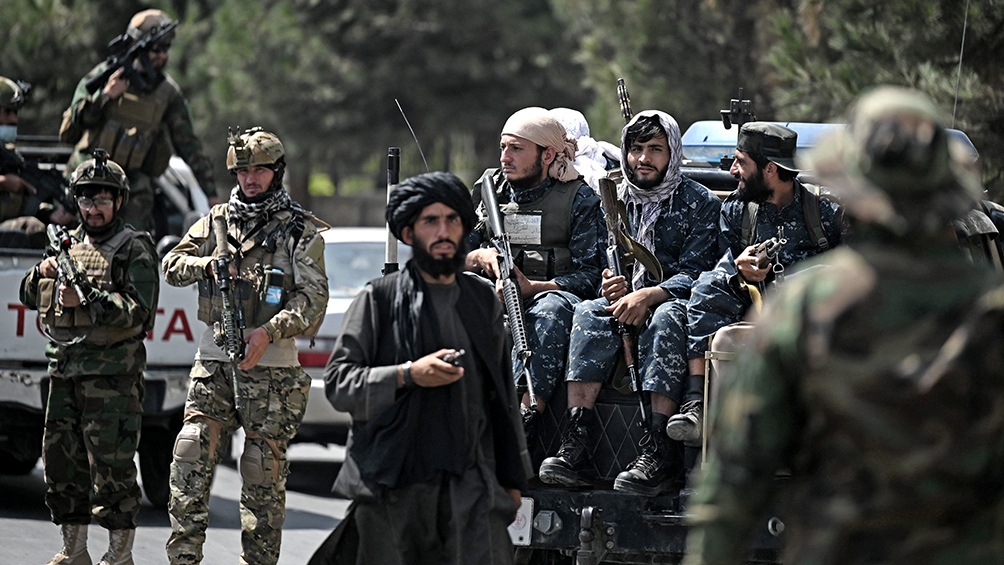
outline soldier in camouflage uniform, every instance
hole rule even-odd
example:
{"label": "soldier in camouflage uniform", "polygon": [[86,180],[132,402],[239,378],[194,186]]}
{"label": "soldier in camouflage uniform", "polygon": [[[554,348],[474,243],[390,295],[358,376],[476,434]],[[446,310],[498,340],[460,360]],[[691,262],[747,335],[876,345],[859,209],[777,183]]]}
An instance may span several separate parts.
{"label": "soldier in camouflage uniform", "polygon": [[69,257],[87,282],[77,288],[57,278],[57,262],[53,256],[45,259],[26,273],[19,292],[23,304],[39,311],[40,324],[51,340],[46,349],[50,376],[43,445],[43,463],[47,488],[46,499],[54,523],[61,526],[64,548],[48,563],[68,565],[91,564],[86,545],[88,524],[93,520],[110,531],[110,545],[100,564],[133,564],[131,552],[141,500],[134,460],[141,430],[144,387],[142,374],[146,366],[145,333],[153,328],[159,289],[156,254],[151,238],[126,226],[119,213],[130,195],[125,172],[98,150],[95,158],[80,165],[72,174],[71,187],[78,204],[81,226],[70,233]]}
{"label": "soldier in camouflage uniform", "polygon": [[625,179],[618,189],[618,198],[626,204],[628,228],[643,246],[653,251],[661,266],[663,278],[638,264],[629,276],[616,276],[608,269],[603,271],[602,298],[581,303],[575,307],[567,373],[569,426],[557,455],[543,460],[538,476],[546,483],[580,487],[590,484],[587,475],[592,466],[588,452],[596,442],[597,422],[594,406],[602,384],[612,376],[622,352],[622,342],[614,320],[638,328],[638,366],[645,390],[651,394],[651,427],[642,438],[637,459],[616,477],[614,489],[652,497],[669,488],[682,468],[682,448],[665,435],[665,425],[670,415],[676,412],[683,392],[683,382],[667,378],[682,372],[685,351],[668,349],[670,325],[666,323],[674,300],[688,299],[693,281],[703,271],[711,267],[717,254],[718,222],[721,206],[719,198],[707,188],[681,175],[682,147],[680,129],[672,116],[658,110],[639,112],[622,131],[622,169]]}
{"label": "soldier in camouflage uniform", "polygon": [[[243,483],[240,505],[242,528],[242,564],[275,564],[278,560],[285,509],[285,481],[290,468],[286,456],[288,445],[302,422],[311,380],[300,366],[293,337],[315,334],[324,314],[328,297],[323,241],[311,215],[290,199],[281,181],[286,167],[283,145],[275,135],[256,127],[231,137],[226,166],[238,179],[227,203],[215,205],[208,215],[194,224],[176,247],[164,257],[162,266],[166,282],[179,287],[199,283],[199,318],[207,324],[193,366],[183,428],[176,441],[170,475],[172,532],[166,547],[171,564],[200,564],[209,516],[208,503],[213,476],[234,431],[243,426],[246,438],[239,468]],[[231,363],[222,329],[225,314],[217,271],[221,258],[229,258],[234,302],[247,326],[243,336],[247,351]],[[217,244],[223,237],[227,243],[224,250]]]}
{"label": "soldier in camouflage uniform", "polygon": [[[128,174],[132,191],[129,205],[124,212],[125,220],[138,229],[155,231],[154,180],[167,169],[171,155],[175,153],[186,161],[213,205],[226,196],[217,194],[210,160],[205,156],[201,143],[195,134],[186,100],[175,80],[164,72],[168,59],[168,51],[174,36],[173,30],[155,46],[137,58],[132,72],[142,79],[143,84],[132,84],[123,69],[116,70],[105,84],[92,93],[87,91],[86,82],[106,69],[106,63],[101,63],[79,81],[70,106],[64,113],[60,133],[61,141],[76,145],[67,167],[72,167],[88,158],[95,146],[109,150],[112,159],[121,164]],[[151,9],[137,13],[130,21],[126,34],[132,42],[173,23],[164,11]]]}
{"label": "soldier in camouflage uniform", "polygon": [[[529,107],[514,113],[502,128],[500,143],[500,169],[488,169],[484,174],[493,176],[505,228],[510,237],[514,263],[524,304],[524,317],[530,356],[528,371],[537,400],[537,410],[531,409],[528,392],[522,395],[521,410],[528,442],[534,440],[538,415],[543,412],[565,370],[573,307],[584,299],[595,298],[604,264],[601,246],[605,236],[599,200],[572,165],[576,146],[561,124],[545,108]],[[467,257],[467,267],[497,280],[499,271],[497,252],[490,242],[491,232],[482,203],[482,179],[476,183],[472,195],[480,220],[467,242],[472,250]],[[523,362],[513,355],[514,379],[523,386]]]}
{"label": "soldier in camouflage uniform", "polygon": [[[767,122],[750,122],[741,126],[731,172],[739,181],[739,187],[726,200],[722,207],[720,244],[722,256],[715,268],[702,274],[695,283],[688,304],[678,305],[672,318],[675,328],[670,339],[684,343],[688,356],[687,390],[679,413],[671,417],[666,429],[670,438],[697,446],[701,437],[705,371],[705,355],[710,337],[722,327],[742,320],[762,290],[769,290],[774,282],[779,282],[777,271],[782,273],[796,263],[839,244],[842,239],[838,208],[831,200],[820,198],[799,181],[794,161],[798,133],[786,127]],[[754,252],[755,245],[775,237],[783,243],[772,266],[760,267]]]}
{"label": "soldier in camouflage uniform", "polygon": [[[971,163],[957,159],[941,113],[923,93],[885,86],[862,96],[851,108],[848,128],[820,145],[807,164],[839,197],[856,237],[826,258],[827,267],[791,281],[770,299],[755,328],[752,343],[711,409],[713,450],[689,512],[696,526],[688,541],[687,565],[733,564],[745,560],[747,543],[758,520],[773,506],[786,523],[784,564],[875,563],[920,565],[937,563],[1004,564],[1004,286],[983,267],[971,264],[957,246],[949,223],[978,204],[982,188]],[[778,483],[775,471],[789,468],[793,480]]]}

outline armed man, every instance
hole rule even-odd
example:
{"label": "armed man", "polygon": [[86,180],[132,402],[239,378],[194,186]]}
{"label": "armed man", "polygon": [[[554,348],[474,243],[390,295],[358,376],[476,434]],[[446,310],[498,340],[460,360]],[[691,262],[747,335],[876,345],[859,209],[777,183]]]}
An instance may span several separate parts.
{"label": "armed man", "polygon": [[131,226],[156,233],[163,230],[155,222],[154,182],[168,167],[170,158],[175,152],[186,161],[212,205],[227,197],[217,193],[210,160],[205,156],[201,142],[195,135],[187,103],[178,85],[164,70],[177,24],[163,11],[152,9],[139,12],[130,20],[126,33],[112,42],[113,56],[93,69],[79,82],[70,106],[64,113],[60,133],[61,141],[76,145],[67,166],[72,167],[87,158],[96,146],[108,149],[112,159],[121,164],[128,174],[133,195],[123,217]]}
{"label": "armed man", "polygon": [[598,198],[574,168],[575,143],[558,120],[545,108],[527,107],[514,113],[502,127],[500,139],[500,168],[487,170],[474,188],[472,197],[481,219],[468,240],[472,250],[467,256],[467,268],[498,281],[500,274],[500,250],[491,243],[502,235],[490,228],[482,193],[487,182],[496,188],[495,198],[503,215],[503,229],[511,244],[511,258],[524,313],[528,360],[519,358],[514,350],[513,369],[514,377],[520,386],[532,385],[533,400],[529,390],[522,396],[521,405],[528,442],[533,444],[538,420],[565,371],[573,309],[581,300],[595,298],[604,264],[602,247],[605,236]]}
{"label": "armed man", "polygon": [[16,149],[18,114],[26,102],[31,85],[0,76],[0,247],[26,247],[43,248],[46,242],[45,225],[50,222],[62,225],[74,225],[77,217],[62,204],[66,197],[64,187],[65,179],[56,171],[40,171],[36,164],[26,162]]}
{"label": "armed man", "polygon": [[[717,394],[712,411],[713,448],[689,510],[695,525],[687,542],[686,565],[712,565],[743,562],[756,522],[774,507],[786,524],[783,562],[906,565],[945,563],[994,564],[1004,562],[1002,510],[1004,501],[1004,285],[983,266],[973,264],[959,248],[950,223],[979,205],[982,191],[978,172],[945,130],[946,118],[925,94],[904,88],[882,87],[863,95],[851,106],[848,127],[821,141],[805,164],[839,199],[856,237],[826,255],[827,270],[808,271],[773,295],[756,321],[752,341]],[[791,480],[777,481],[777,470],[788,469]]]}
{"label": "armed man", "polygon": [[651,110],[636,114],[622,131],[621,154],[623,180],[610,207],[605,203],[604,214],[618,214],[616,199],[626,207],[624,221],[608,222],[608,226],[622,224],[652,259],[637,262],[632,272],[617,273],[610,269],[603,270],[602,297],[576,305],[569,349],[567,384],[569,425],[557,454],[544,460],[538,474],[545,483],[572,486],[591,485],[591,450],[598,440],[599,425],[594,406],[603,383],[612,377],[620,357],[627,351],[617,326],[636,329],[638,362],[643,414],[648,410],[644,396],[651,397],[651,414],[639,446],[640,455],[615,480],[614,489],[652,497],[672,487],[683,468],[682,448],[665,435],[666,420],[676,412],[683,392],[683,382],[666,377],[681,373],[685,352],[666,349],[669,309],[674,299],[687,299],[696,276],[712,266],[717,253],[720,200],[709,189],[681,175],[682,147],[680,129],[673,117],[663,112]]}
{"label": "armed man", "polygon": [[288,472],[287,447],[302,422],[311,380],[299,365],[294,336],[315,336],[326,308],[328,293],[323,241],[312,216],[291,199],[282,183],[286,166],[284,147],[276,135],[254,128],[230,136],[226,167],[238,179],[227,203],[214,205],[209,214],[195,223],[162,263],[165,281],[174,286],[199,285],[199,319],[209,325],[200,341],[193,368],[183,427],[176,440],[170,476],[172,532],[166,546],[170,564],[200,564],[209,516],[208,502],[213,475],[236,428],[243,427],[246,437],[239,467],[243,483],[240,507],[242,527],[242,564],[274,564],[278,561],[285,508],[285,485]]}
{"label": "armed man", "polygon": [[[800,182],[794,160],[798,133],[786,127],[768,122],[747,122],[740,129],[730,173],[738,179],[740,185],[723,203],[721,219],[721,258],[713,269],[701,275],[694,285],[686,310],[686,323],[679,316],[674,318],[678,327],[668,335],[674,340],[673,349],[686,348],[688,355],[687,391],[679,414],[672,416],[667,427],[668,436],[690,445],[698,445],[702,437],[706,355],[711,335],[727,325],[741,321],[754,304],[759,304],[765,291],[782,282],[786,270],[800,261],[836,246],[842,242],[842,228],[837,205],[828,199],[820,197]],[[757,252],[757,246],[769,241],[776,249],[776,257],[768,263]]]}
{"label": "armed man", "polygon": [[130,564],[141,499],[134,458],[140,437],[144,391],[143,372],[146,365],[145,334],[153,328],[159,293],[156,252],[149,235],[128,228],[120,214],[130,195],[126,173],[101,150],[94,151],[95,158],[82,163],[71,176],[71,188],[78,207],[81,226],[68,233],[53,225],[48,228],[55,239],[53,253],[25,274],[20,290],[21,301],[39,312],[40,325],[51,341],[46,348],[50,376],[43,442],[43,468],[47,488],[46,500],[53,522],[61,527],[63,547],[48,564],[79,565],[92,563],[87,550],[88,524],[93,520],[109,531],[109,547],[98,565]]}

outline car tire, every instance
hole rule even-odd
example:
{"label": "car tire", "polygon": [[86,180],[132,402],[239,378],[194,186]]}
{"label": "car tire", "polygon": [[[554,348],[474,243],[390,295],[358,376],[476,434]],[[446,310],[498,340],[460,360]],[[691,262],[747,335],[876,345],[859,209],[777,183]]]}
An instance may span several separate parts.
{"label": "car tire", "polygon": [[170,496],[170,466],[173,456],[173,448],[175,436],[168,429],[160,427],[149,427],[143,429],[142,435],[138,450],[143,492],[154,507],[160,509],[166,509]]}
{"label": "car tire", "polygon": [[18,458],[11,454],[6,452],[0,451],[0,474],[5,475],[25,475],[31,472],[36,467],[38,460],[37,456],[35,459],[29,460]]}

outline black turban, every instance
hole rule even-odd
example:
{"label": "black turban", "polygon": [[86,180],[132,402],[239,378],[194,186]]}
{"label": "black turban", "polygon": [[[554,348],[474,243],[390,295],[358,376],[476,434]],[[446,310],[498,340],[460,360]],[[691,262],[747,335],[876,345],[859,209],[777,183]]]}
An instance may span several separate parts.
{"label": "black turban", "polygon": [[411,177],[401,182],[391,191],[386,210],[386,220],[392,232],[401,241],[404,227],[413,225],[418,216],[425,207],[435,203],[442,203],[456,211],[460,215],[464,228],[465,238],[474,227],[476,217],[469,190],[456,175],[446,172],[430,172]]}

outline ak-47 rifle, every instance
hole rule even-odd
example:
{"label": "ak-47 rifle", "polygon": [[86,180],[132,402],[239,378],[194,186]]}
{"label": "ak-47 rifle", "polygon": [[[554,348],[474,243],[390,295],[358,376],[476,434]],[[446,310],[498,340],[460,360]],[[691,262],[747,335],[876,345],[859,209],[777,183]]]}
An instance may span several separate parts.
{"label": "ak-47 rifle", "polygon": [[213,220],[213,229],[217,244],[218,255],[214,262],[214,268],[222,300],[222,319],[214,324],[215,328],[214,337],[216,344],[226,352],[231,364],[235,404],[235,408],[240,411],[243,405],[238,388],[238,372],[236,366],[245,356],[245,344],[243,331],[246,327],[243,311],[236,302],[234,281],[229,269],[232,261],[227,235],[226,220],[224,216],[216,216]]}
{"label": "ak-47 rifle", "polygon": [[73,240],[64,227],[54,224],[49,224],[46,229],[50,245],[50,252],[56,258],[57,266],[57,278],[60,283],[73,288],[76,292],[82,306],[87,307],[95,300],[96,289],[92,286],[83,274],[78,270],[75,261],[69,256],[69,251],[73,244]]}
{"label": "ak-47 rifle", "polygon": [[[777,257],[786,240],[782,235],[771,238],[755,245],[752,254],[757,259],[757,267],[761,269],[769,267],[774,276],[772,285],[783,283],[784,266],[777,261]],[[740,282],[739,286],[747,291],[750,296],[756,311],[761,310],[766,281],[752,282],[747,280],[739,273]]]}
{"label": "ak-47 rifle", "polygon": [[111,53],[106,60],[106,67],[102,72],[88,79],[85,85],[88,92],[93,93],[104,85],[115,71],[122,67],[131,85],[141,91],[149,91],[150,87],[149,80],[133,67],[133,62],[141,56],[145,56],[177,27],[179,21],[173,21],[168,24],[150,31],[134,41],[127,33],[113,39],[108,46]]}
{"label": "ak-47 rifle", "polygon": [[[401,151],[400,147],[388,147],[387,175],[387,201],[389,204],[392,191],[399,182]],[[399,269],[397,239],[391,231],[388,224],[385,229],[387,237],[385,248],[385,261],[382,273],[384,275],[388,275],[395,272]]]}
{"label": "ak-47 rifle", "polygon": [[[616,193],[616,184],[610,178],[600,178],[599,183],[599,189],[604,216],[608,234],[608,244],[606,249],[608,268],[617,276],[627,276],[623,264],[624,252],[618,238],[618,234],[621,230],[619,208]],[[647,431],[650,427],[651,417],[646,401],[646,396],[643,390],[641,377],[637,368],[637,339],[635,328],[616,320],[616,328],[621,338],[624,359],[632,385],[637,392],[642,424]]]}
{"label": "ak-47 rifle", "polygon": [[489,171],[482,177],[481,196],[486,210],[488,223],[492,233],[491,240],[498,253],[499,276],[502,286],[502,294],[507,314],[508,325],[513,341],[513,347],[517,357],[523,364],[523,378],[525,379],[531,408],[536,409],[537,401],[528,367],[532,353],[529,349],[524,321],[521,295],[515,271],[509,235],[506,233],[499,209],[495,183]]}

